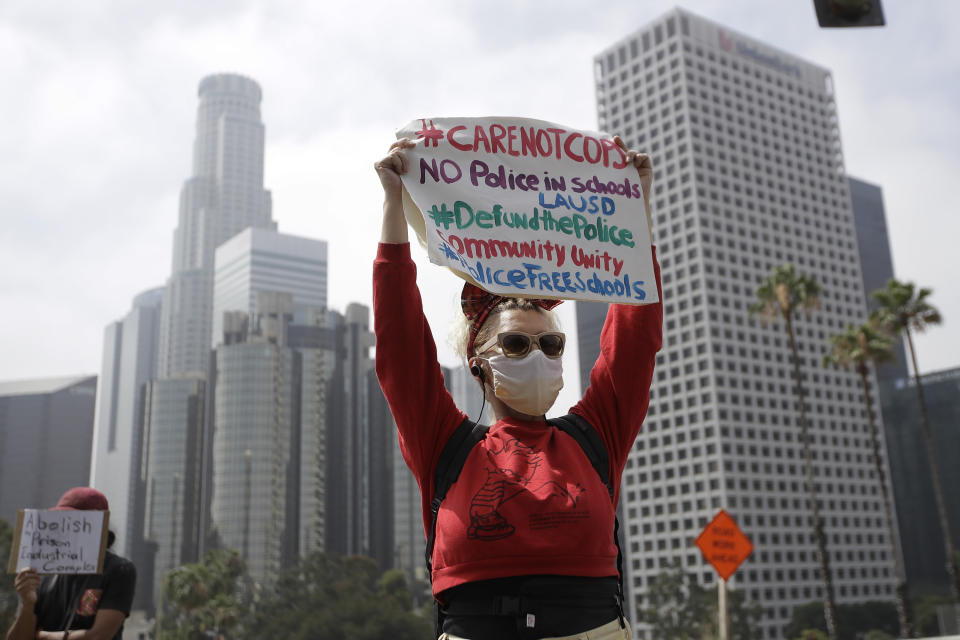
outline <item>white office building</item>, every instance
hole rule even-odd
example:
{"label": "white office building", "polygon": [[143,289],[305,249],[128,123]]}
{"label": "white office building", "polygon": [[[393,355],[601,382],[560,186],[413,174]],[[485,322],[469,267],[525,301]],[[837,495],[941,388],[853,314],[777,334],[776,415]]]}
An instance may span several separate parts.
{"label": "white office building", "polygon": [[160,311],[163,287],[145,291],[134,298],[131,310],[124,318],[108,325],[105,330],[101,374],[97,397],[90,476],[90,484],[107,494],[111,506],[110,523],[117,535],[114,551],[123,556],[133,559],[135,546],[143,537],[145,490],[142,474],[144,442],[142,416],[145,386],[154,376],[159,333]]}
{"label": "white office building", "polygon": [[[758,284],[774,267],[790,261],[822,285],[822,308],[795,323],[806,387],[815,472],[838,603],[893,599],[895,580],[860,388],[855,375],[821,367],[829,336],[866,315],[849,188],[845,174],[830,71],[678,8],[604,50],[595,59],[599,128],[622,135],[630,146],[650,153],[656,166],[653,199],[654,233],[663,274],[664,348],[659,356],[648,417],[631,455],[623,480],[632,619],[648,604],[644,598],[651,581],[675,559],[703,585],[716,585],[715,573],[692,543],[720,507],[729,510],[756,548],[729,584],[765,608],[762,638],[780,638],[794,607],[823,597],[804,483],[802,450],[789,347],[782,323],[764,326],[747,314]],[[637,637],[651,637],[640,623]]]}
{"label": "white office building", "polygon": [[222,342],[223,312],[240,311],[254,315],[257,291],[282,291],[293,296],[293,323],[304,325],[311,310],[325,310],[327,301],[327,245],[326,241],[279,233],[269,229],[248,227],[216,248],[214,260],[214,277],[211,348],[215,348]]}

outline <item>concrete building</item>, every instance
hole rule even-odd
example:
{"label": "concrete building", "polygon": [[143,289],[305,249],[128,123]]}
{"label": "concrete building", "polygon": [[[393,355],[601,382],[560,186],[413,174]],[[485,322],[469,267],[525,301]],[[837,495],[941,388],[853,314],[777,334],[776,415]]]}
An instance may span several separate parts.
{"label": "concrete building", "polygon": [[211,405],[208,465],[210,469],[207,496],[212,542],[240,550],[252,577],[268,583],[299,556],[323,548],[325,535],[326,437],[327,388],[337,354],[326,323],[327,249],[325,241],[277,233],[273,230],[249,227],[217,247],[214,259],[213,322],[214,371],[210,374]]}
{"label": "concrete building", "polygon": [[404,572],[414,597],[419,599],[426,591],[429,581],[426,575],[425,560],[425,538],[419,486],[402,457],[397,436],[394,433],[391,441],[393,480],[393,515],[394,549],[393,567]]}
{"label": "concrete building", "polygon": [[144,419],[143,438],[147,444],[146,463],[141,471],[146,489],[144,532],[146,543],[152,547],[154,560],[152,566],[147,568],[152,576],[152,582],[143,577],[139,579],[141,586],[152,588],[153,602],[157,600],[164,575],[182,564],[198,560],[202,534],[201,498],[203,487],[203,448],[206,383],[202,380],[190,377],[153,380],[146,385],[144,397]]}
{"label": "concrete building", "polygon": [[97,376],[73,376],[69,377],[26,380],[0,383],[0,517],[13,525],[19,508],[51,508],[68,488],[87,485],[90,477],[90,453],[92,444]]}
{"label": "concrete building", "polygon": [[147,386],[144,409],[144,437],[148,447],[143,474],[146,490],[145,538],[157,548],[153,585],[158,586],[166,571],[198,557],[204,542],[209,511],[209,429],[205,428],[213,406],[206,394],[213,389],[204,383],[210,369],[210,350],[213,314],[214,260],[216,247],[248,227],[276,229],[271,216],[271,193],[263,188],[264,156],[264,126],[260,116],[261,88],[252,79],[232,74],[217,74],[201,79],[191,175],[181,189],[178,225],[175,231],[171,274],[164,288],[156,362],[156,379]]}
{"label": "concrete building", "polygon": [[155,375],[161,301],[164,289],[156,288],[143,292],[134,298],[131,310],[124,318],[108,325],[105,330],[103,356],[97,398],[90,484],[104,492],[111,504],[111,525],[118,536],[114,548],[118,554],[135,560],[134,547],[143,537],[145,490],[141,473],[144,444],[142,436],[145,386]]}
{"label": "concrete building", "polygon": [[253,80],[239,75],[221,74],[205,77],[199,84],[199,104],[193,153],[193,175],[185,182],[181,191],[179,221],[174,236],[172,272],[165,288],[158,360],[158,379],[188,374],[201,378],[206,375],[212,330],[214,255],[215,248],[249,226],[275,230],[271,214],[271,195],[263,186],[264,158],[264,128],[260,114],[261,89]]}
{"label": "concrete building", "polygon": [[344,314],[309,308],[305,325],[296,323],[294,293],[257,291],[256,313],[225,312],[222,340],[216,351],[216,367],[209,379],[215,390],[211,464],[212,473],[211,526],[216,543],[242,551],[254,580],[267,584],[299,556],[319,550],[338,555],[366,555],[374,558],[384,570],[394,564],[394,473],[392,441],[397,440],[392,420],[376,380],[368,350],[373,344],[368,307],[351,303]]}
{"label": "concrete building", "polygon": [[[789,349],[782,325],[763,326],[746,312],[758,284],[774,267],[790,261],[822,285],[822,309],[795,323],[806,387],[814,464],[838,602],[893,599],[893,564],[869,447],[869,431],[856,378],[851,374],[819,367],[831,334],[867,315],[849,186],[845,176],[831,77],[827,70],[678,8],[612,45],[595,58],[599,128],[622,135],[629,146],[651,153],[658,176],[652,196],[655,240],[663,273],[664,343],[651,393],[650,411],[623,476],[623,502],[630,573],[631,616],[636,620],[650,582],[675,559],[701,584],[715,585],[715,575],[692,542],[720,507],[729,511],[753,541],[756,549],[729,584],[765,608],[761,637],[778,639],[794,607],[822,597],[804,477]],[[649,637],[649,630],[638,624],[637,637]]]}
{"label": "concrete building", "polygon": [[213,326],[211,348],[216,348],[222,340],[222,317],[224,312],[237,310],[253,315],[257,291],[280,291],[290,293],[293,298],[293,322],[301,325],[306,323],[308,314],[315,310],[325,310],[327,302],[327,245],[325,241],[279,233],[268,229],[250,227],[242,231],[216,248],[214,262]]}
{"label": "concrete building", "polygon": [[[917,595],[935,593],[949,595],[950,590],[940,521],[934,497],[926,447],[922,435],[922,425],[914,378],[908,376],[880,382],[883,416],[887,431],[894,491],[898,506],[899,530],[910,592]],[[921,375],[921,379],[947,513],[955,550],[960,548],[960,468],[955,461],[960,447],[960,402],[960,367]]]}
{"label": "concrete building", "polygon": [[[848,177],[858,248],[867,309],[874,312],[879,304],[871,297],[871,293],[886,286],[895,275],[886,220],[886,215],[881,187],[853,177]],[[895,349],[896,361],[882,366],[876,373],[879,381],[882,386],[898,378],[908,377],[907,354],[902,340],[898,340]],[[894,474],[898,473],[897,463],[891,457],[891,466]],[[890,450],[890,456],[896,455],[896,451]]]}
{"label": "concrete building", "polygon": [[589,384],[589,375],[600,353],[600,337],[608,308],[608,304],[599,302],[590,302],[576,301],[575,312],[578,334],[578,349],[580,368],[581,393],[585,392]]}
{"label": "concrete building", "polygon": [[393,516],[393,462],[390,441],[396,438],[394,426],[374,373],[374,364],[369,352],[375,339],[369,325],[369,307],[352,302],[337,320],[337,341],[339,352],[329,397],[327,441],[327,506],[326,547],[328,552],[340,555],[367,555],[375,558],[383,569],[392,568],[394,555]]}
{"label": "concrete building", "polygon": [[213,528],[221,545],[238,550],[245,562],[249,575],[261,583],[272,581],[298,554],[299,505],[300,363],[296,352],[285,344],[285,331],[278,332],[268,319],[272,316],[286,325],[292,315],[292,295],[259,292],[256,315],[251,316],[251,329],[239,342],[221,344],[216,351],[215,410],[213,436],[212,495],[211,512]]}
{"label": "concrete building", "polygon": [[[934,497],[915,384],[908,363],[909,354],[902,340],[898,340],[894,349],[896,361],[881,365],[876,372],[888,451],[891,478],[897,507],[898,527],[907,580],[911,594],[950,593],[941,527]],[[956,427],[960,413],[956,398],[960,385],[960,369],[950,369],[921,376],[947,510],[955,549],[960,547],[960,482],[954,452],[960,451],[960,441]],[[873,310],[878,305],[868,294],[884,287],[895,274],[890,248],[882,190],[879,186],[849,176],[857,239],[868,309]]]}

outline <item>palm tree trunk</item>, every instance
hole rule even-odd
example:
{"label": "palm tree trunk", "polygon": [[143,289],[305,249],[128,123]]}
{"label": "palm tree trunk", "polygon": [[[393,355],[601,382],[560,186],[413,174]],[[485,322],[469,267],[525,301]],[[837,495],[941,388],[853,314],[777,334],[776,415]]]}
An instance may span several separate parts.
{"label": "palm tree trunk", "polygon": [[946,567],[949,577],[952,596],[957,617],[958,626],[960,626],[960,571],[957,566],[957,561],[954,551],[947,512],[943,497],[941,480],[936,458],[932,434],[929,424],[922,384],[917,363],[915,350],[909,326],[905,324],[904,329],[910,351],[914,372],[914,377],[920,409],[924,440],[928,457],[928,461],[944,544],[946,559]]}
{"label": "palm tree trunk", "polygon": [[796,387],[795,391],[798,399],[804,454],[806,482],[806,489],[814,520],[814,537],[816,542],[818,559],[824,584],[824,613],[828,636],[832,640],[838,640],[834,589],[827,551],[827,542],[815,487],[809,440],[809,436],[798,351],[794,335],[791,317],[785,313],[786,326],[793,358]]}
{"label": "palm tree trunk", "polygon": [[904,569],[901,560],[896,530],[894,523],[891,502],[881,455],[873,401],[870,393],[868,379],[868,370],[865,365],[858,368],[868,415],[872,445],[878,480],[883,498],[888,535],[894,560],[894,566],[897,580],[896,595],[896,604],[901,638],[914,638],[912,627],[909,607],[907,601],[907,587]]}

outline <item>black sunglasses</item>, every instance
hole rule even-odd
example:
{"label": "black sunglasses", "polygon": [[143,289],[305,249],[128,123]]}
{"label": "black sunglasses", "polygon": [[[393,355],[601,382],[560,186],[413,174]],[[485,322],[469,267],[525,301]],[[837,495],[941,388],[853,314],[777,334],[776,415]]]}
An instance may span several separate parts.
{"label": "black sunglasses", "polygon": [[[535,343],[547,358],[558,358],[562,356],[565,344],[565,334],[561,332],[545,332],[535,335],[517,331],[507,331],[497,335],[496,342],[504,356],[512,358],[519,358],[527,355]],[[482,349],[481,353],[489,349],[492,345],[492,340]]]}

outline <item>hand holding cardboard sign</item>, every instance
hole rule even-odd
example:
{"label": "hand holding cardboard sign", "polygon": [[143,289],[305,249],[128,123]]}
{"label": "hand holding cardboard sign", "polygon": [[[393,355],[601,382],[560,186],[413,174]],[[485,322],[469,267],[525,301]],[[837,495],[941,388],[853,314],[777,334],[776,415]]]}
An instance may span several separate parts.
{"label": "hand holding cardboard sign", "polygon": [[24,569],[17,573],[14,584],[17,593],[24,606],[32,608],[37,603],[37,589],[39,588],[42,578],[33,568]]}
{"label": "hand holding cardboard sign", "polygon": [[401,244],[408,241],[407,226],[403,211],[401,175],[405,174],[409,168],[409,161],[404,149],[415,146],[412,140],[404,138],[393,143],[387,156],[373,164],[384,190],[384,214],[382,226],[381,242],[393,244]]}
{"label": "hand holding cardboard sign", "polygon": [[645,211],[647,217],[648,227],[652,233],[652,217],[650,201],[650,197],[653,173],[652,166],[652,162],[649,155],[635,151],[629,150],[623,140],[618,136],[614,136],[613,141],[622,149],[627,153],[627,161],[635,166],[638,172],[644,196]]}

